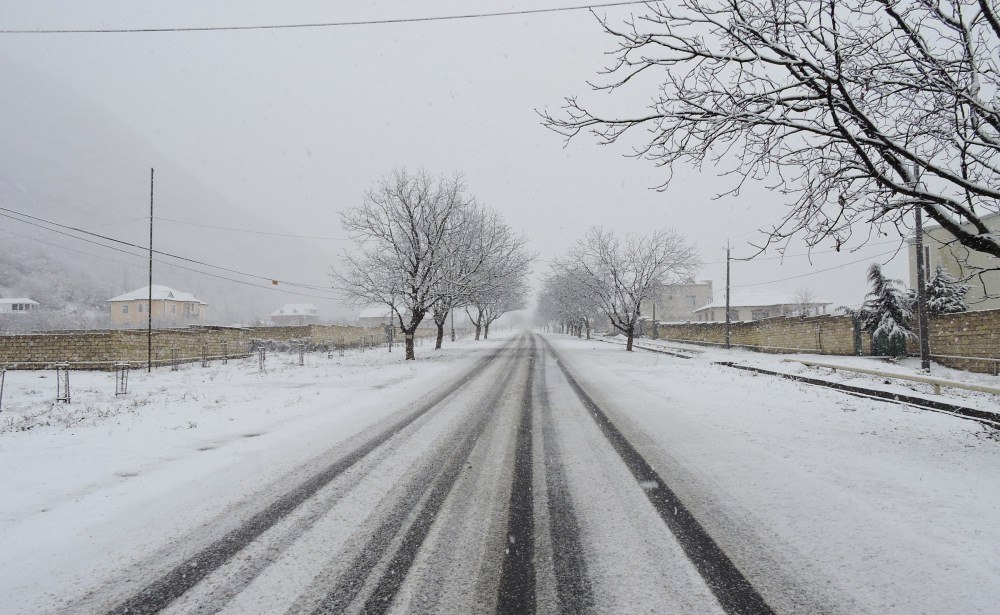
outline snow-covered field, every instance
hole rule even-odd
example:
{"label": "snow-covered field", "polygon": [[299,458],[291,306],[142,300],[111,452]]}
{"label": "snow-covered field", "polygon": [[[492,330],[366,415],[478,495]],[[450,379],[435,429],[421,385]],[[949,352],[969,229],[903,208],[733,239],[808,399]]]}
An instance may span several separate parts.
{"label": "snow-covered field", "polygon": [[463,368],[483,349],[496,348],[502,341],[458,341],[435,353],[428,344],[417,348],[418,361],[403,362],[400,350],[349,351],[345,357],[307,354],[304,366],[298,366],[298,354],[269,353],[266,374],[259,371],[256,357],[202,368],[199,363],[185,365],[175,372],[165,368],[132,371],[127,396],[115,398],[113,372],[75,372],[71,374],[72,404],[54,404],[56,382],[52,372],[8,371],[0,420],[0,464],[5,470],[0,477],[0,564],[0,613],[30,613],[50,610],[53,598],[70,596],[114,570],[119,563],[150,554],[254,492],[281,488],[280,481],[324,451],[371,426]]}
{"label": "snow-covered field", "polygon": [[[844,371],[833,373],[830,369],[805,366],[797,361],[817,362],[909,376],[926,375],[921,372],[919,358],[912,357],[896,360],[867,357],[808,354],[768,354],[736,348],[730,349],[643,338],[636,341],[637,346],[659,347],[669,351],[678,351],[682,354],[689,353],[696,363],[730,362],[777,372],[848,384],[854,386],[924,398],[1000,414],[1000,395],[947,387],[943,387],[940,394],[936,394],[930,384]],[[1000,376],[953,369],[932,362],[930,376],[941,379],[1000,388]],[[593,338],[624,345],[624,337],[618,336]]]}
{"label": "snow-covered field", "polygon": [[548,336],[578,378],[779,613],[996,613],[1000,598],[1000,506],[1000,443],[995,431],[968,420],[891,403],[849,396],[833,390],[710,364],[711,360],[737,360],[764,367],[780,366],[780,357],[714,350],[690,361],[649,352],[627,353],[615,345],[560,336]]}

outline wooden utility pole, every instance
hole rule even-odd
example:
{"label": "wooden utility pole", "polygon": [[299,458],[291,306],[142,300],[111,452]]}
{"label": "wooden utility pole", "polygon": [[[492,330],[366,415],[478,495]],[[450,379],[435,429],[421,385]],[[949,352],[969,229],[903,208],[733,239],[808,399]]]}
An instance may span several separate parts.
{"label": "wooden utility pole", "polygon": [[[919,350],[922,370],[930,371],[930,357],[928,323],[926,300],[926,265],[924,257],[922,222],[922,205],[918,202],[915,208],[915,231],[916,235],[915,242],[917,278],[917,299]],[[914,163],[914,187],[919,187],[919,170]]]}
{"label": "wooden utility pole", "polygon": [[153,288],[152,290],[153,276],[152,270],[153,262],[153,223],[154,219],[153,215],[154,195],[154,169],[151,167],[150,180],[150,207],[149,230],[148,274],[148,292],[147,315],[147,373],[151,372],[152,362],[152,300]]}
{"label": "wooden utility pole", "polygon": [[727,242],[726,255],[726,280],[725,303],[725,348],[731,348],[731,328],[730,305],[730,245],[728,240]]}

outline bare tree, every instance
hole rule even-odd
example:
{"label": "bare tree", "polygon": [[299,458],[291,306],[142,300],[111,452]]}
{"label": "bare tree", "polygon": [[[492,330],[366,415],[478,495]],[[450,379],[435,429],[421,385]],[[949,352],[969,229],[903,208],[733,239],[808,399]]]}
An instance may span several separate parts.
{"label": "bare tree", "polygon": [[432,311],[434,320],[438,327],[437,348],[441,347],[447,315],[454,309],[476,305],[477,339],[483,329],[508,310],[520,309],[525,291],[517,285],[526,274],[532,258],[525,250],[526,240],[511,229],[496,212],[486,207],[474,205],[466,208],[449,244],[447,261],[450,274],[443,279]]}
{"label": "bare tree", "polygon": [[589,289],[577,280],[574,275],[553,267],[552,272],[544,279],[538,296],[537,313],[542,319],[558,322],[561,326],[572,328],[579,337],[585,332],[587,339],[590,339],[595,320],[600,316],[601,310]]}
{"label": "bare tree", "polygon": [[377,303],[390,306],[405,337],[405,359],[414,359],[414,333],[425,316],[440,298],[440,292],[451,275],[448,243],[461,219],[461,212],[471,204],[459,179],[435,180],[423,171],[412,175],[403,170],[397,170],[381,180],[365,197],[363,203],[342,213],[342,224],[359,247],[344,254],[345,273],[337,276],[338,286],[357,303]]}
{"label": "bare tree", "polygon": [[891,227],[906,235],[906,214],[918,206],[967,248],[1000,257],[1000,237],[986,226],[985,216],[1000,211],[1000,59],[1000,13],[995,0],[681,0],[669,3],[649,3],[647,12],[618,26],[601,19],[606,32],[616,40],[615,61],[595,89],[609,91],[660,81],[650,108],[605,116],[571,97],[559,118],[543,111],[544,124],[570,138],[587,129],[603,143],[613,143],[634,128],[649,130],[634,153],[671,169],[677,161],[732,165],[729,172],[738,176],[734,194],[747,178],[766,179],[775,189],[793,198],[785,219],[767,230],[769,244],[801,233],[809,246],[830,239],[838,248],[851,237],[853,223],[865,223],[869,233]]}
{"label": "bare tree", "polygon": [[811,289],[803,287],[797,291],[794,297],[797,315],[802,317],[811,316],[817,300],[817,296]]}
{"label": "bare tree", "polygon": [[642,301],[649,299],[661,285],[693,277],[701,264],[697,250],[681,235],[674,230],[661,230],[647,236],[629,235],[622,240],[612,231],[595,227],[590,229],[565,258],[557,259],[555,265],[557,271],[568,276],[587,289],[593,300],[610,320],[613,326],[627,336],[626,350],[631,351]]}
{"label": "bare tree", "polygon": [[466,306],[466,313],[475,328],[475,339],[479,340],[482,335],[488,338],[489,326],[505,313],[526,307],[528,288],[527,278],[534,258],[526,249],[526,238],[516,233],[497,216],[486,218],[483,230],[484,237],[481,249],[484,264],[475,279],[470,282]]}

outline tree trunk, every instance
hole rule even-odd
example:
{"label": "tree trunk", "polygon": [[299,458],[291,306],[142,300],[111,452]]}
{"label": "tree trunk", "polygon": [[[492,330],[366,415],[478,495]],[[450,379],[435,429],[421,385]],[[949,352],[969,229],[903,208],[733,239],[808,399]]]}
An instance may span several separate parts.
{"label": "tree trunk", "polygon": [[632,351],[633,349],[634,325],[628,328],[627,334],[627,338],[626,351]]}
{"label": "tree trunk", "polygon": [[414,349],[414,333],[405,333],[405,360],[415,360]]}
{"label": "tree trunk", "polygon": [[591,339],[591,331],[589,321],[586,324],[586,339],[589,340]]}
{"label": "tree trunk", "polygon": [[484,340],[488,339],[489,327],[490,327],[489,323],[486,323],[483,328],[483,338]]}
{"label": "tree trunk", "polygon": [[437,327],[437,334],[436,339],[435,350],[441,349],[444,335],[444,322],[440,323],[436,323]]}
{"label": "tree trunk", "polygon": [[475,340],[479,342],[481,335],[481,326],[479,323],[475,323]]}

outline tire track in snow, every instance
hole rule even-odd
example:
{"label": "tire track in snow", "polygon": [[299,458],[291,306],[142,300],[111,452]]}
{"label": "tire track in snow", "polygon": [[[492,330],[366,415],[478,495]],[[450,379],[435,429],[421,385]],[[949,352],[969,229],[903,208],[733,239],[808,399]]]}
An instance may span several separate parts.
{"label": "tire track in snow", "polygon": [[325,468],[283,495],[242,524],[180,563],[109,611],[109,615],[134,615],[158,613],[204,579],[282,519],[355,464],[467,384],[504,353],[504,348],[481,359],[464,374],[443,388],[427,401]]}
{"label": "tire track in snow", "polygon": [[[473,415],[457,445],[428,464],[429,471],[420,475],[424,478],[411,481],[402,499],[395,505],[342,575],[316,606],[308,608],[301,602],[292,608],[292,612],[308,612],[314,615],[345,613],[365,592],[366,586],[370,586],[361,612],[368,614],[382,614],[388,611],[437,515],[466,464],[467,460],[494,413],[502,405],[504,397],[519,370],[516,362],[507,374],[494,385],[483,402],[483,409]],[[379,574],[377,581],[371,582],[375,574]],[[394,554],[388,556],[395,543]]]}
{"label": "tire track in snow", "polygon": [[562,373],[572,390],[588,410],[602,432],[628,468],[693,565],[702,577],[720,605],[726,612],[735,615],[773,615],[772,609],[656,472],[611,421],[605,413],[577,382],[552,346],[546,339],[546,345],[555,358]]}
{"label": "tire track in snow", "polygon": [[496,613],[503,615],[532,615],[536,608],[534,554],[534,510],[532,492],[533,470],[532,439],[532,403],[534,374],[537,363],[535,337],[531,335],[526,379],[522,399],[515,447],[514,470],[509,507],[507,542],[501,573]]}
{"label": "tire track in snow", "polygon": [[550,539],[552,552],[556,599],[559,615],[588,615],[593,613],[594,599],[585,561],[580,531],[563,466],[562,453],[556,439],[555,428],[546,383],[546,366],[547,352],[543,347],[537,361],[537,397],[540,410],[541,430],[544,447],[545,482],[547,497],[547,512],[550,522]]}

